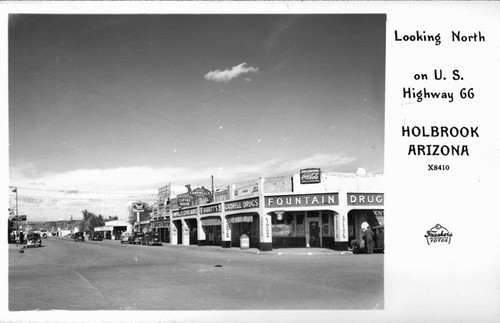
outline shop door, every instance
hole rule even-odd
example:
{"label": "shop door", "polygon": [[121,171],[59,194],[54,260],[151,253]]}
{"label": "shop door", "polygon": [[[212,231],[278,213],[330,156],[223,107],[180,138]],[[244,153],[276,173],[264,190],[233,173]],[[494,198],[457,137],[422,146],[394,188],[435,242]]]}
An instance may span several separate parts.
{"label": "shop door", "polygon": [[219,226],[214,226],[214,245],[218,245],[221,246],[222,244],[221,229],[221,225],[217,225]]}
{"label": "shop door", "polygon": [[182,236],[183,234],[181,221],[175,221],[173,222],[176,228],[177,234],[177,243],[178,245],[182,245]]}
{"label": "shop door", "polygon": [[320,241],[320,232],[319,221],[313,221],[309,220],[309,243],[310,247],[319,247],[321,246]]}

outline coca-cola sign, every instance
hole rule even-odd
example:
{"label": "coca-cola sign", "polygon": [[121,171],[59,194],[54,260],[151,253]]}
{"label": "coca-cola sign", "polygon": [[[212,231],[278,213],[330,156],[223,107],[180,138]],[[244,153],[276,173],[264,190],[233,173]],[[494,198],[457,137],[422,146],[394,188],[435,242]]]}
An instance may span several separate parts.
{"label": "coca-cola sign", "polygon": [[300,172],[300,183],[303,184],[316,184],[321,182],[321,172],[320,168],[308,168],[306,169],[301,169]]}

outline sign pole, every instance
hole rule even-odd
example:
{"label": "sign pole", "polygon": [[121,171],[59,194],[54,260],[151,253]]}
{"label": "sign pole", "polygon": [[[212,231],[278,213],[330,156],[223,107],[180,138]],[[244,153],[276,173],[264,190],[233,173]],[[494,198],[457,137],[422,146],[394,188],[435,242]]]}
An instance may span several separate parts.
{"label": "sign pole", "polygon": [[136,215],[138,227],[138,231],[140,231],[140,212],[138,211],[136,211]]}
{"label": "sign pole", "polygon": [[215,197],[214,182],[214,177],[212,174],[211,178],[211,182],[212,194],[212,202],[215,201]]}
{"label": "sign pole", "polygon": [[133,206],[134,211],[135,209],[137,219],[137,223],[139,231],[140,231],[140,213],[143,212],[144,212],[144,204],[140,203],[134,203]]}

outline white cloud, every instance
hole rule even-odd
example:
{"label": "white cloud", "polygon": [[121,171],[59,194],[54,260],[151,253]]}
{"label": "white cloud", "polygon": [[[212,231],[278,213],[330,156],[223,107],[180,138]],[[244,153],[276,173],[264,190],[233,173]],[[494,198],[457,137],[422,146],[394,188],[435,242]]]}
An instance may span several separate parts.
{"label": "white cloud", "polygon": [[[216,187],[226,186],[235,183],[267,176],[292,175],[302,168],[313,167],[320,167],[326,170],[334,170],[337,166],[353,162],[356,158],[340,155],[318,153],[301,159],[284,161],[277,159],[266,160],[259,163],[245,164],[215,165],[211,168],[195,169],[170,167],[156,168],[144,166],[138,167],[122,167],[114,169],[81,169],[58,173],[46,173],[36,177],[35,172],[28,174],[11,167],[10,178],[10,184],[19,188],[19,207],[21,214],[28,214],[32,220],[39,219],[49,220],[66,219],[73,214],[76,219],[81,216],[81,211],[86,209],[97,214],[108,215],[117,215],[121,218],[126,218],[128,212],[127,207],[136,196],[153,196],[157,194],[159,188],[171,182],[173,194],[180,194],[187,191],[184,185],[189,184],[194,188],[204,186],[210,189],[211,181],[210,176],[214,175],[214,183]],[[9,198],[9,206],[15,205],[14,193],[10,193]],[[42,187],[35,183],[46,183]],[[66,194],[69,190],[73,194]]]}
{"label": "white cloud", "polygon": [[[222,71],[218,69],[217,70],[208,72],[204,77],[207,80],[218,82],[223,82],[228,83],[233,79],[243,74],[254,73],[258,73],[259,69],[251,66],[247,66],[247,63],[241,63],[240,65],[234,66],[230,69],[227,69]],[[248,77],[247,80],[248,82]]]}
{"label": "white cloud", "polygon": [[[337,166],[353,162],[356,158],[340,155],[318,153],[301,159],[284,161],[277,159],[270,159],[259,163],[245,164],[215,165],[211,168],[197,169],[170,167],[156,168],[144,166],[130,167],[123,167],[112,169],[80,169],[59,173],[46,173],[39,176],[28,175],[11,168],[9,184],[38,191],[50,191],[61,196],[68,198],[83,196],[87,197],[92,196],[99,198],[104,195],[151,194],[157,193],[157,189],[169,183],[179,188],[183,188],[185,184],[198,185],[208,185],[210,181],[210,176],[214,175],[224,185],[262,176],[272,176],[277,174],[297,172],[300,168],[315,167],[322,167],[331,171]],[[35,183],[45,183],[41,186]]]}

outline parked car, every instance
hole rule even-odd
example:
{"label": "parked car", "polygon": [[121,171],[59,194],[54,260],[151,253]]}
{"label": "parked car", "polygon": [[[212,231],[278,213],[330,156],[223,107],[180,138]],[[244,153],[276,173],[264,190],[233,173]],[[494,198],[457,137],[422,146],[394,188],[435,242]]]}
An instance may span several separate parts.
{"label": "parked car", "polygon": [[103,241],[104,237],[104,236],[103,232],[92,232],[90,235],[90,239],[94,241]]}
{"label": "parked car", "polygon": [[[374,234],[373,243],[374,243],[373,252],[376,253],[384,253],[385,245],[384,240],[384,225],[379,225],[371,228]],[[354,254],[365,253],[366,253],[366,247],[360,248],[360,245],[358,239],[355,239],[351,241],[351,243],[352,249]]]}
{"label": "parked car", "polygon": [[144,239],[145,234],[142,232],[133,232],[130,239],[130,243],[133,244],[142,244],[142,242]]}
{"label": "parked car", "polygon": [[121,234],[120,241],[122,243],[131,243],[131,238],[132,232],[130,232],[126,231],[128,232],[124,232]]}
{"label": "parked car", "polygon": [[47,238],[48,236],[47,230],[43,229],[42,229],[40,233],[42,238]]}
{"label": "parked car", "polygon": [[158,232],[150,231],[152,232],[147,232],[144,237],[143,244],[150,246],[153,245],[162,245],[162,243]]}
{"label": "parked car", "polygon": [[82,232],[77,232],[73,234],[74,241],[83,241],[85,240],[84,235],[84,233]]}
{"label": "parked car", "polygon": [[41,237],[39,233],[28,233],[26,239],[26,241],[27,247],[36,246],[40,247],[42,246]]}

